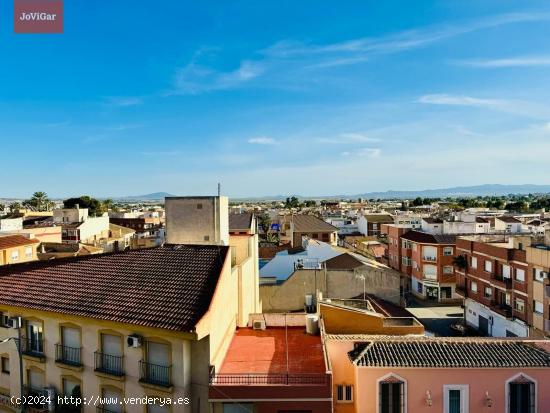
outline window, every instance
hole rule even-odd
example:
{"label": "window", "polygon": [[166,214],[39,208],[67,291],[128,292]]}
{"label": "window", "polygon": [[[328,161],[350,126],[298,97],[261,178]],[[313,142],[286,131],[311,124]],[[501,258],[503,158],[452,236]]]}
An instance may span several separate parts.
{"label": "window", "polygon": [[101,372],[118,376],[123,376],[123,343],[122,336],[112,334],[102,333],[100,346],[101,352],[96,357],[96,369]]}
{"label": "window", "polygon": [[451,247],[445,247],[443,250],[443,255],[448,256],[454,255],[453,254],[453,248]]}
{"label": "window", "polygon": [[478,282],[472,281],[470,285],[470,288],[472,292],[477,293],[478,289],[478,287],[477,283]]}
{"label": "window", "polygon": [[392,377],[387,380],[379,383],[379,413],[404,413],[404,383],[399,381]]}
{"label": "window", "polygon": [[535,385],[533,382],[526,380],[522,375],[515,381],[508,383],[508,409],[507,413],[535,413]]}
{"label": "window", "polygon": [[519,312],[524,312],[525,303],[523,299],[517,298],[515,300],[515,310]]}
{"label": "window", "polygon": [[443,273],[446,274],[453,274],[453,266],[444,266],[443,269]]}
{"label": "window", "polygon": [[80,394],[80,383],[78,380],[71,378],[65,378],[62,380],[63,388],[63,395],[68,396],[72,396],[76,397],[79,392]]}
{"label": "window", "polygon": [[534,312],[539,314],[543,314],[544,310],[543,305],[543,303],[538,301],[534,301],[533,308],[534,306]]}
{"label": "window", "polygon": [[26,247],[25,250],[25,254],[26,258],[31,258],[33,254],[33,248],[31,247]]}
{"label": "window", "polygon": [[516,280],[520,282],[524,282],[525,280],[525,271],[522,269],[516,269]]}
{"label": "window", "polygon": [[505,304],[509,306],[511,305],[511,295],[510,293],[506,293],[505,296]]}
{"label": "window", "polygon": [[415,251],[417,250],[417,245],[418,244],[414,243],[412,245],[412,250]]}
{"label": "window", "polygon": [[402,257],[402,265],[405,266],[411,266],[411,259],[407,257]]}
{"label": "window", "polygon": [[203,209],[203,207],[202,203],[198,203],[200,204],[197,204],[197,209]]}
{"label": "window", "polygon": [[485,287],[484,292],[484,297],[487,298],[491,298],[492,296],[492,288],[490,287]]}
{"label": "window", "polygon": [[486,260],[484,264],[484,268],[486,272],[491,272],[492,270],[492,262],[488,260]]}
{"label": "window", "polygon": [[169,344],[151,341],[146,342],[146,361],[144,368],[142,380],[152,384],[155,384],[163,386],[167,386],[171,385],[170,369],[171,363],[171,349]]}
{"label": "window", "polygon": [[434,280],[438,279],[437,278],[437,266],[433,265],[424,265],[423,268],[423,272],[424,278]]}
{"label": "window", "polygon": [[545,281],[544,280],[544,271],[541,270],[537,268],[533,268],[533,276],[534,280],[541,282]]}
{"label": "window", "polygon": [[502,268],[502,274],[504,278],[511,278],[511,270],[509,265],[503,265]]}
{"label": "window", "polygon": [[469,389],[468,385],[444,385],[444,413],[468,413],[469,409],[469,404],[468,400],[469,394]]}
{"label": "window", "polygon": [[422,293],[423,293],[423,284],[419,282],[417,285],[417,292]]}
{"label": "window", "polygon": [[45,384],[44,376],[44,372],[43,372],[39,370],[32,369],[28,369],[27,374],[28,384],[31,391],[37,391],[41,392],[44,388],[44,382]]}
{"label": "window", "polygon": [[5,356],[2,356],[1,359],[1,372],[5,374],[10,374],[10,370],[9,357]]}
{"label": "window", "polygon": [[29,352],[41,354],[43,353],[43,327],[41,321],[28,321],[27,324],[27,351]]}
{"label": "window", "polygon": [[19,259],[19,251],[17,250],[13,250],[11,253],[11,260],[15,260],[14,261]]}
{"label": "window", "polygon": [[109,412],[116,413],[122,413],[123,411],[122,402],[123,398],[122,393],[119,389],[112,387],[107,387],[102,389],[102,393],[101,395],[103,399],[104,403],[102,407]]}
{"label": "window", "polygon": [[61,345],[58,349],[57,359],[64,363],[76,365],[80,365],[81,362],[80,357],[81,343],[81,339],[80,330],[77,328],[62,326],[61,329]]}
{"label": "window", "polygon": [[471,257],[471,267],[475,269],[477,269],[477,258],[475,257]]}
{"label": "window", "polygon": [[337,385],[337,401],[341,403],[349,403],[353,401],[353,387],[350,385]]}

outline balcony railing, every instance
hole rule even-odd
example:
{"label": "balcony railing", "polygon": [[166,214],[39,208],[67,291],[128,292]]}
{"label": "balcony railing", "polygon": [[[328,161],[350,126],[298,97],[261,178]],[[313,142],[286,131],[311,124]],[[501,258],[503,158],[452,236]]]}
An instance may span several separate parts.
{"label": "balcony railing", "polygon": [[432,256],[424,256],[422,257],[423,261],[436,262],[437,260],[437,258]]}
{"label": "balcony railing", "polygon": [[22,338],[21,340],[22,346],[21,350],[23,354],[35,357],[44,357],[44,340],[41,340],[29,338]]}
{"label": "balcony railing", "polygon": [[66,346],[60,344],[56,344],[56,357],[55,361],[61,363],[68,365],[77,366],[82,366],[81,357],[81,348],[72,347]]}
{"label": "balcony railing", "polygon": [[249,374],[218,374],[210,376],[210,384],[213,385],[327,385],[329,382],[329,376],[325,374],[266,374],[253,373]]}
{"label": "balcony railing", "polygon": [[27,411],[47,411],[48,407],[48,403],[46,402],[48,399],[48,393],[45,389],[41,388],[35,388],[31,386],[24,386],[24,393],[29,403],[27,406]]}
{"label": "balcony railing", "polygon": [[170,387],[172,385],[171,378],[171,374],[172,366],[166,366],[158,365],[146,362],[142,360],[139,365],[140,369],[140,382],[166,387]]}
{"label": "balcony railing", "polygon": [[505,277],[501,275],[495,274],[493,274],[491,278],[493,278],[491,279],[500,283],[507,289],[511,289],[512,287],[512,279],[508,277]]}
{"label": "balcony railing", "polygon": [[512,318],[513,314],[513,310],[511,306],[506,304],[497,302],[493,300],[492,302],[491,300],[491,306],[492,310],[506,317],[507,318]]}
{"label": "balcony railing", "polygon": [[95,360],[95,371],[120,377],[124,376],[123,361],[123,357],[111,355],[104,353],[98,352],[94,352]]}

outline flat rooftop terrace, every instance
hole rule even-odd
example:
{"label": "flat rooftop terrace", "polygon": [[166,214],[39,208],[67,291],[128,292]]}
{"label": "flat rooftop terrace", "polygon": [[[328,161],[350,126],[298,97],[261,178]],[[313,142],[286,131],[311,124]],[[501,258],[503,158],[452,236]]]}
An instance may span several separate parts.
{"label": "flat rooftop terrace", "polygon": [[320,336],[308,335],[303,327],[269,327],[264,330],[255,330],[251,328],[241,328],[236,331],[221,368],[219,374],[291,374],[324,374],[326,370],[324,354]]}

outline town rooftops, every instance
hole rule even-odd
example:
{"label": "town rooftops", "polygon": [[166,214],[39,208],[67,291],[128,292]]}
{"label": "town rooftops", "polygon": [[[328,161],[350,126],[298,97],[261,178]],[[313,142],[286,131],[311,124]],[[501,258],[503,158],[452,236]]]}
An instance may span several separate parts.
{"label": "town rooftops", "polygon": [[422,218],[422,220],[429,224],[442,224],[443,222],[443,220],[439,218],[425,217],[427,218]]}
{"label": "town rooftops", "polygon": [[397,367],[412,368],[416,367],[449,368],[473,368],[550,367],[550,354],[541,347],[529,342],[519,340],[471,339],[460,340],[449,338],[411,338],[406,338],[373,340],[362,343],[347,354],[352,363],[358,366],[377,367]]}
{"label": "town rooftops", "polygon": [[264,330],[255,330],[251,328],[241,328],[236,331],[221,367],[218,373],[223,374],[269,374],[326,373],[323,348],[320,336],[307,334],[304,327],[269,327]]}
{"label": "town rooftops", "polygon": [[0,282],[2,289],[0,296],[0,305],[13,306],[157,328],[180,331],[191,331],[208,309],[228,251],[228,247],[210,246],[173,245],[159,248],[136,250],[125,252],[37,262],[0,267]]}
{"label": "town rooftops", "polygon": [[332,270],[352,270],[361,267],[365,265],[362,261],[352,255],[348,253],[344,253],[324,261],[326,268]]}
{"label": "town rooftops", "polygon": [[502,216],[497,216],[496,219],[506,223],[521,223],[521,221],[514,217],[512,216],[508,216],[504,215]]}
{"label": "town rooftops", "polygon": [[419,243],[432,244],[455,244],[456,240],[456,235],[440,234],[431,234],[419,231],[411,230],[402,235],[401,238],[404,239]]}
{"label": "town rooftops", "polygon": [[296,232],[310,233],[315,232],[334,232],[338,230],[337,228],[332,225],[313,215],[295,215],[292,217],[293,227],[293,231]]}
{"label": "town rooftops", "polygon": [[242,231],[251,229],[252,223],[253,214],[247,213],[243,213],[239,214],[229,214],[229,231]]}
{"label": "town rooftops", "polygon": [[381,213],[375,213],[371,214],[365,214],[363,215],[368,222],[375,223],[392,223],[394,222],[394,218],[389,214]]}
{"label": "town rooftops", "polygon": [[0,250],[17,247],[36,244],[40,242],[36,239],[28,238],[21,235],[8,235],[4,236],[0,235]]}

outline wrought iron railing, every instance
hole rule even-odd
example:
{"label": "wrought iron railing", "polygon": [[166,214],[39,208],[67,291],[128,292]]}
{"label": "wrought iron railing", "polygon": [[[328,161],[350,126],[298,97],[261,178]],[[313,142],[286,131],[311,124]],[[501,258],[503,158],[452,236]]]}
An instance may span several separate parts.
{"label": "wrought iron railing", "polygon": [[329,376],[326,374],[276,374],[268,373],[264,374],[254,373],[248,374],[219,374],[211,375],[210,380],[210,384],[215,385],[327,385],[329,382]]}
{"label": "wrought iron railing", "polygon": [[95,358],[95,371],[108,374],[115,376],[124,376],[123,361],[123,356],[116,356],[96,351],[94,354]]}
{"label": "wrought iron railing", "polygon": [[142,360],[139,365],[140,371],[140,381],[146,383],[166,387],[170,387],[172,384],[171,377],[171,373],[172,367],[168,366],[158,365],[146,362]]}
{"label": "wrought iron railing", "polygon": [[44,339],[24,338],[21,339],[22,348],[21,350],[23,354],[40,357],[44,356]]}
{"label": "wrought iron railing", "polygon": [[81,348],[77,347],[73,347],[65,346],[61,344],[56,344],[56,361],[64,364],[76,366],[82,366],[81,357]]}

